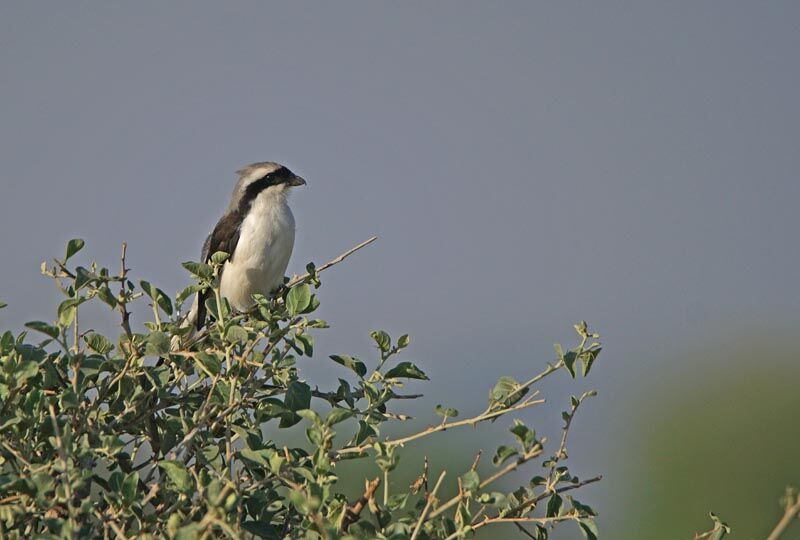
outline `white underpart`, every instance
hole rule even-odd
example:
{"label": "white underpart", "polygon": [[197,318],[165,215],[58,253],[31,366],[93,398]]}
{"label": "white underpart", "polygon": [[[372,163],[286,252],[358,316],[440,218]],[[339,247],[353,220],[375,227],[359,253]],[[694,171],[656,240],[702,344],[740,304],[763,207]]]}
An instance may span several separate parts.
{"label": "white underpart", "polygon": [[267,188],[257,196],[241,226],[239,239],[231,260],[225,263],[220,284],[220,292],[236,310],[245,311],[254,305],[252,295],[256,293],[267,295],[281,285],[293,248],[295,233],[295,223],[293,215],[287,203],[288,187],[282,185]]}

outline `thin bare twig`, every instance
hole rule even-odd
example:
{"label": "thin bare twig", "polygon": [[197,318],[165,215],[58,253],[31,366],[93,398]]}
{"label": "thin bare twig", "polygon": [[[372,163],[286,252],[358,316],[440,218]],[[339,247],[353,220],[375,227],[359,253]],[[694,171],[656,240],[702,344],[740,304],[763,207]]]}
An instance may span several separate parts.
{"label": "thin bare twig", "polygon": [[446,474],[446,469],[440,475],[432,491],[427,496],[426,504],[420,517],[416,524],[410,540],[415,540],[420,532],[422,526],[426,520],[426,517],[435,499],[436,494]]}
{"label": "thin bare twig", "polygon": [[[488,525],[499,523],[512,523],[516,524],[525,523],[537,523],[542,525],[578,519],[575,514],[566,514],[561,516],[545,517],[536,518],[532,517],[504,518],[499,517],[491,518],[487,517],[482,521],[472,526],[472,531],[474,531]],[[464,534],[458,531],[445,538],[445,540],[453,540]]]}
{"label": "thin bare twig", "polygon": [[126,259],[127,243],[123,241],[122,245],[121,262],[120,279],[121,287],[120,298],[121,300],[118,304],[119,310],[121,314],[121,325],[130,343],[133,334],[129,322],[130,314],[127,309],[127,299],[126,295],[127,281],[127,276],[128,270],[126,266]]}
{"label": "thin bare twig", "polygon": [[365,482],[365,490],[363,495],[351,506],[347,507],[343,516],[341,527],[340,527],[343,532],[347,532],[350,525],[358,521],[362,510],[374,496],[374,494],[381,482],[380,477],[375,477],[373,480]]}
{"label": "thin bare twig", "polygon": [[777,540],[794,519],[800,517],[800,496],[793,488],[787,488],[785,511],[782,517],[768,537],[767,540]]}
{"label": "thin bare twig", "polygon": [[[498,479],[512,472],[522,465],[542,454],[543,450],[541,444],[536,444],[533,448],[509,464],[505,467],[489,477],[483,480],[479,485],[479,490],[483,489]],[[454,497],[431,513],[429,519],[433,519],[445,512],[460,502],[465,496],[462,492]]]}
{"label": "thin bare twig", "polygon": [[[536,400],[530,399],[537,394],[533,394],[532,396],[521,403],[508,408],[490,412],[484,412],[474,417],[458,421],[431,426],[424,430],[415,434],[401,438],[383,441],[383,445],[391,446],[403,445],[407,443],[430,435],[438,432],[445,431],[452,428],[468,425],[472,425],[535,405],[541,404],[546,401],[542,399]],[[365,444],[358,446],[344,448],[332,453],[334,456],[353,453],[361,453],[372,447],[372,444]]]}
{"label": "thin bare twig", "polygon": [[[378,237],[374,236],[359,244],[326,263],[320,266],[315,269],[315,274],[318,274],[330,267],[335,265],[341,262],[352,254],[375,241]],[[307,282],[311,277],[311,273],[306,273],[299,276],[295,276],[286,284],[286,288],[290,288],[301,283]]]}

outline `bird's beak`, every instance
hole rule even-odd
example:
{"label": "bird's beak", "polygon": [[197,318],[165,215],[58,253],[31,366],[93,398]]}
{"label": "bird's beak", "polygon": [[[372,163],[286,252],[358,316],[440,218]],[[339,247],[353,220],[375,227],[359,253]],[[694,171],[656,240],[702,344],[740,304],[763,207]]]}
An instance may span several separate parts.
{"label": "bird's beak", "polygon": [[306,185],[306,180],[298,176],[295,176],[289,180],[289,185],[293,187],[302,186],[302,185]]}

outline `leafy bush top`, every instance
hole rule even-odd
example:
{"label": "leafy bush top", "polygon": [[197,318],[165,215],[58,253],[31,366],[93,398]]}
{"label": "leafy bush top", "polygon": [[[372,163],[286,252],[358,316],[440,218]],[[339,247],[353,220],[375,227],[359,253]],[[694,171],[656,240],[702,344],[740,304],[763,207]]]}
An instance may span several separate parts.
{"label": "leafy bush top", "polygon": [[[392,409],[399,400],[416,398],[401,391],[406,380],[428,380],[420,366],[397,358],[411,343],[407,334],[394,339],[381,330],[370,333],[378,351],[373,362],[342,354],[329,357],[343,368],[343,378],[324,390],[301,377],[301,360],[314,354],[314,331],[329,326],[312,315],[318,306],[319,273],[370,241],[317,269],[309,263],[306,275],[294,278],[273,297],[255,296],[256,307],[248,314],[235,313],[219,294],[217,276],[228,255],[215,253],[209,263],[185,263],[195,282],[173,298],[148,281],[133,282],[126,267],[124,247],[118,272],[97,265],[71,266],[84,242],[72,239],[63,258],[41,267],[65,295],[53,322],[30,322],[26,326],[36,334],[4,332],[0,337],[0,538],[200,538],[204,537],[454,539],[495,523],[513,523],[532,538],[546,538],[550,527],[574,521],[588,538],[596,538],[595,512],[568,494],[600,477],[579,480],[565,467],[567,434],[575,412],[593,392],[571,399],[561,437],[552,444],[518,419],[512,423],[510,442],[497,446],[492,457],[493,473],[479,475],[479,455],[468,471],[449,470],[430,476],[426,461],[410,488],[388,490],[388,480],[401,458],[404,446],[452,428],[492,421],[543,402],[536,388],[544,378],[559,370],[588,375],[602,347],[584,322],[576,326],[580,344],[565,353],[557,345],[555,362],[525,382],[503,376],[491,390],[485,408],[463,420],[454,408],[436,405],[437,422],[426,429],[393,440],[380,435],[383,424],[409,418]],[[337,464],[346,459],[370,460],[381,473],[364,479],[364,495],[351,501],[337,489]],[[181,305],[203,287],[214,290],[206,306],[215,319],[195,336],[179,315]],[[79,313],[86,302],[103,303],[118,316],[122,332],[115,339],[90,330]],[[543,471],[513,491],[496,491],[496,481],[535,461]],[[153,318],[134,332],[129,316],[132,302],[148,301]],[[283,429],[303,422],[308,445],[289,445]],[[458,486],[457,495],[441,499],[445,480]]]}

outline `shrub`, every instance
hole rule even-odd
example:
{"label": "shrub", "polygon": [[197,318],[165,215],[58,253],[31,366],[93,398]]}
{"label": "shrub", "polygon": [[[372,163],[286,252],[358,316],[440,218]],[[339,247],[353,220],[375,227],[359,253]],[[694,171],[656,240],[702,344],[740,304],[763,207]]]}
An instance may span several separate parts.
{"label": "shrub", "polygon": [[[454,408],[436,405],[437,422],[426,429],[393,440],[380,435],[384,424],[408,419],[393,409],[399,400],[419,397],[403,393],[404,382],[428,379],[419,365],[397,359],[411,343],[407,334],[393,340],[385,331],[373,331],[377,358],[367,362],[350,355],[330,355],[346,375],[324,390],[301,377],[302,358],[314,355],[314,332],[329,325],[317,318],[319,274],[369,241],[318,269],[309,263],[306,274],[291,280],[273,297],[255,296],[256,306],[249,314],[235,313],[220,297],[216,279],[227,254],[215,253],[209,263],[184,263],[195,282],[173,298],[151,282],[131,280],[123,252],[118,272],[97,265],[71,266],[84,242],[72,239],[63,258],[41,267],[64,295],[54,321],[25,324],[34,333],[5,331],[0,338],[0,534],[9,538],[194,538],[198,537],[456,539],[496,523],[513,523],[533,538],[546,538],[550,528],[573,521],[588,538],[596,538],[595,511],[570,495],[600,477],[581,480],[567,469],[566,439],[574,414],[593,393],[571,398],[560,437],[552,444],[518,419],[510,425],[510,441],[494,449],[492,473],[479,475],[477,457],[471,468],[430,474],[426,462],[414,484],[405,489],[388,489],[388,481],[408,444],[453,428],[491,422],[544,402],[536,389],[545,378],[562,369],[574,377],[588,374],[602,347],[584,322],[575,326],[580,344],[565,353],[557,345],[555,361],[523,383],[503,376],[492,389],[482,411],[462,420]],[[381,473],[363,478],[363,496],[351,501],[337,488],[336,464],[348,458],[371,461]],[[196,335],[180,316],[181,305],[204,287],[214,290],[206,306],[215,319]],[[106,304],[122,331],[116,339],[88,329],[80,310],[88,302]],[[496,481],[526,466],[538,465],[542,472],[512,491],[498,491]],[[153,318],[134,331],[129,312],[134,302],[149,302]],[[285,429],[303,423],[308,444],[289,444]],[[442,497],[445,480],[459,489],[452,498]]]}

